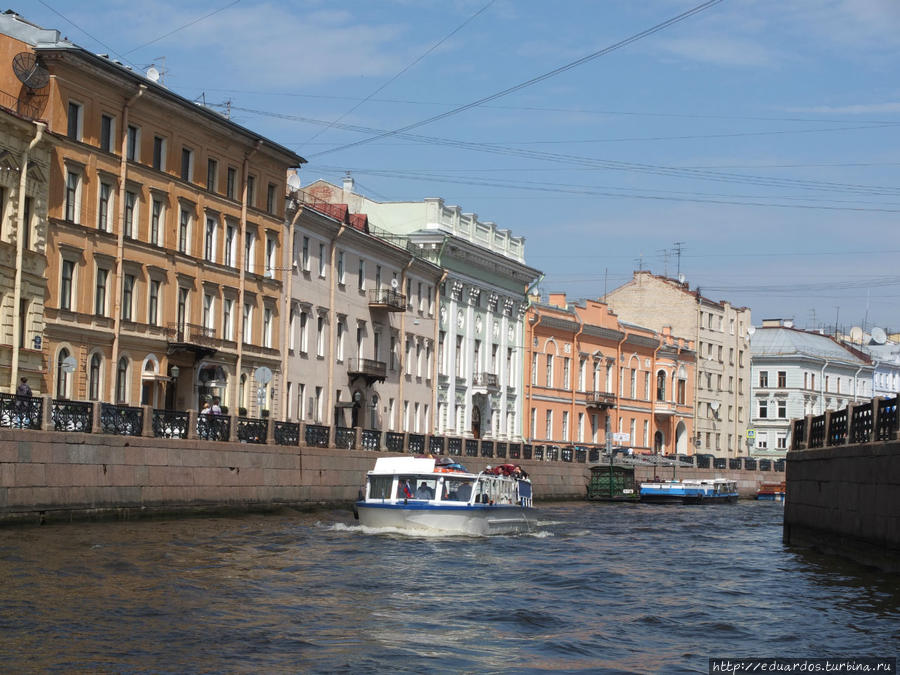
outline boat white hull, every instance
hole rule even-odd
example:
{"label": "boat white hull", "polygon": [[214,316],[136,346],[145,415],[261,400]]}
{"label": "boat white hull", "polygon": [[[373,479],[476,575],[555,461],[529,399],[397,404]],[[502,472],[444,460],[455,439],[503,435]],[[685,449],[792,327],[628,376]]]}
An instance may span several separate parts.
{"label": "boat white hull", "polygon": [[356,507],[360,524],[370,528],[390,528],[412,532],[437,532],[449,534],[479,536],[501,534],[513,534],[531,531],[534,526],[533,508],[514,505],[439,505],[426,502],[386,503],[357,502]]}

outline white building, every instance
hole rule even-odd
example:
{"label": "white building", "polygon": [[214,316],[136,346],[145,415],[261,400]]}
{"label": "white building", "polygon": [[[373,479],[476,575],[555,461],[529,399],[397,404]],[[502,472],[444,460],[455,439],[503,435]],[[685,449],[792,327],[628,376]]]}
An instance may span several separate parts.
{"label": "white building", "polygon": [[874,367],[873,378],[873,386],[874,396],[888,398],[896,397],[900,391],[900,344],[888,339],[885,330],[878,328],[873,328],[871,334],[865,333],[861,327],[854,327],[842,342],[866,354],[872,361]]}
{"label": "white building", "polygon": [[873,396],[872,383],[874,369],[867,356],[837,342],[829,336],[795,329],[790,321],[764,320],[762,327],[756,327],[751,336],[752,426],[757,432],[753,455],[783,456],[791,445],[790,424],[792,419],[821,414],[826,410],[838,410],[850,403],[869,399]]}
{"label": "white building", "polygon": [[[520,439],[522,435],[522,382],[524,322],[528,288],[537,280],[539,272],[525,264],[524,239],[455,206],[447,206],[441,199],[431,198],[418,202],[376,202],[353,192],[353,179],[347,178],[341,188],[319,180],[306,188],[306,193],[324,202],[348,204],[352,212],[367,213],[372,233],[404,246],[419,258],[443,268],[443,275],[436,289],[436,303],[439,309],[438,346],[438,381],[434,391],[434,433],[502,439]],[[407,296],[417,296],[416,282],[407,279],[403,290]]]}

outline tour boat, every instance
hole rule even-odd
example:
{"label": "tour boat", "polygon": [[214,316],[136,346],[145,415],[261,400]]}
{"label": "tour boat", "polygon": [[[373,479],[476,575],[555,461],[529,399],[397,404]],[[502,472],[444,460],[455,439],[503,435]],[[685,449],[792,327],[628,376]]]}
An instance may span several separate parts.
{"label": "tour boat", "polygon": [[738,498],[738,493],[736,481],[727,479],[687,479],[683,480],[656,481],[642,483],[640,489],[640,501],[650,503],[670,503],[693,504],[731,502],[736,502]]}
{"label": "tour boat", "polygon": [[517,466],[505,465],[486,469],[478,474],[472,473],[450,458],[412,457],[383,457],[377,459],[373,470],[367,473],[365,492],[355,506],[354,511],[362,526],[373,528],[388,528],[417,533],[438,533],[472,535],[514,534],[531,530],[534,525],[531,482]]}
{"label": "tour boat", "polygon": [[785,482],[781,482],[779,483],[762,483],[757,491],[756,500],[783,502],[785,498],[786,486]]}

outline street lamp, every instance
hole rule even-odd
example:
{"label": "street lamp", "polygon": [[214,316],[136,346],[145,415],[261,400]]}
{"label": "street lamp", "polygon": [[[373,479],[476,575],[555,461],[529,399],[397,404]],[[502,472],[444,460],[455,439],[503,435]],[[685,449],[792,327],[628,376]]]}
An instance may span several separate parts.
{"label": "street lamp", "polygon": [[173,365],[170,369],[170,374],[173,379],[177,379],[180,371],[179,367],[177,365]]}

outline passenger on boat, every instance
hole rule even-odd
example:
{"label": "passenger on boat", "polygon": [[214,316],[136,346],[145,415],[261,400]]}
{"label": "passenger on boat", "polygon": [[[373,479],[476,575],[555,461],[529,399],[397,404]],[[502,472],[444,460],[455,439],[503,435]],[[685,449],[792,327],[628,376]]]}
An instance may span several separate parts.
{"label": "passenger on boat", "polygon": [[472,488],[470,483],[464,483],[460,485],[456,492],[456,500],[461,501],[468,502],[471,496],[471,492]]}
{"label": "passenger on boat", "polygon": [[518,464],[513,468],[512,476],[517,479],[527,479],[528,475]]}
{"label": "passenger on boat", "polygon": [[425,482],[421,482],[416,492],[416,499],[430,500],[434,498],[434,492]]}

